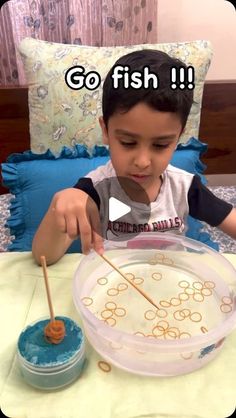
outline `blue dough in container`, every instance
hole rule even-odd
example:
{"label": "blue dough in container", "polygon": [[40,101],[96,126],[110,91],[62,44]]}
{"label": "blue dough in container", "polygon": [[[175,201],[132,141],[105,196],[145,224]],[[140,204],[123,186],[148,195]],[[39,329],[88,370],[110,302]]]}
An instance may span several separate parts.
{"label": "blue dough in container", "polygon": [[27,326],[20,335],[18,341],[18,356],[21,372],[26,382],[31,385],[40,389],[47,390],[51,390],[60,388],[69,384],[79,377],[83,369],[85,362],[85,344],[83,332],[79,326],[70,318],[61,316],[54,317],[64,322],[66,332],[63,341],[58,344],[53,344],[47,341],[44,335],[44,329],[50,319],[43,319]]}

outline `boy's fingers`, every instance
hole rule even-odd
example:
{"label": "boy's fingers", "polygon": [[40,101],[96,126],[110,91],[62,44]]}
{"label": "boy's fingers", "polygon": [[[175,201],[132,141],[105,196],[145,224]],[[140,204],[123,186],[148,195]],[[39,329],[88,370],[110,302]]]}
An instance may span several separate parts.
{"label": "boy's fingers", "polygon": [[75,239],[79,234],[78,227],[77,218],[75,216],[71,216],[66,219],[66,231],[69,236],[71,239]]}
{"label": "boy's fingers", "polygon": [[53,215],[56,221],[56,223],[58,227],[59,231],[65,233],[66,231],[67,226],[66,224],[66,220],[64,216],[65,215],[57,214],[54,209]]}
{"label": "boy's fingers", "polygon": [[82,248],[82,252],[85,254],[86,254],[90,251],[92,239],[92,232],[90,223],[87,217],[86,211],[84,214],[80,214],[79,217],[79,230]]}
{"label": "boy's fingers", "polygon": [[100,217],[97,208],[93,211],[90,217],[90,219],[92,230],[92,238],[93,246],[94,250],[100,254],[103,254],[104,250],[103,245],[103,241],[101,225]]}
{"label": "boy's fingers", "polygon": [[100,235],[95,232],[93,232],[93,246],[94,250],[100,254],[103,254],[104,250],[103,244],[103,240]]}

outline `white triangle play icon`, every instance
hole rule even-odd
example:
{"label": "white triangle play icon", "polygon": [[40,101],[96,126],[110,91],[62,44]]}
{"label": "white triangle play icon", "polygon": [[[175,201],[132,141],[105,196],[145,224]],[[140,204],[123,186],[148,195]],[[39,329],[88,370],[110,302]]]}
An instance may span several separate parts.
{"label": "white triangle play icon", "polygon": [[117,199],[113,197],[112,197],[110,198],[109,199],[109,219],[110,221],[114,221],[120,218],[131,211],[131,208],[127,205]]}

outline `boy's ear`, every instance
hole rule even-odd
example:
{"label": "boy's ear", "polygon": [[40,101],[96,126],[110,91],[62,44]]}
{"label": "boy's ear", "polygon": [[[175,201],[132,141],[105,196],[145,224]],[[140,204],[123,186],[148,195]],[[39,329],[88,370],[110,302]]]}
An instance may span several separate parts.
{"label": "boy's ear", "polygon": [[102,130],[102,135],[103,143],[107,145],[109,144],[108,138],[108,134],[107,129],[106,127],[102,116],[100,116],[99,119],[99,123]]}

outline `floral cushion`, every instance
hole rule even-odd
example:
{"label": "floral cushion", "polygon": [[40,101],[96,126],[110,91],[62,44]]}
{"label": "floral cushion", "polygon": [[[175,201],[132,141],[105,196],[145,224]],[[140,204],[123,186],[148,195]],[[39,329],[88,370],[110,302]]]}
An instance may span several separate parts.
{"label": "floral cushion", "polygon": [[[212,51],[210,43],[203,40],[188,42],[134,45],[135,46],[98,47],[62,44],[49,42],[32,38],[24,38],[19,45],[19,51],[22,58],[29,87],[29,101],[31,150],[36,153],[43,153],[49,148],[53,153],[58,154],[63,146],[73,147],[76,143],[85,145],[90,149],[96,144],[102,144],[101,131],[98,122],[98,118],[101,114],[102,83],[107,73],[117,59],[123,55],[135,50],[148,49],[158,49],[184,61],[188,65],[194,66],[195,76],[194,103],[184,132],[179,142],[185,142],[191,137],[198,137],[202,96],[205,77],[211,61]],[[83,66],[86,74],[90,71],[97,71],[101,77],[101,82],[98,88],[94,90],[89,90],[84,87],[79,90],[73,90],[65,83],[65,74],[68,69],[77,65]]]}

